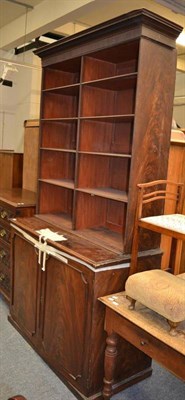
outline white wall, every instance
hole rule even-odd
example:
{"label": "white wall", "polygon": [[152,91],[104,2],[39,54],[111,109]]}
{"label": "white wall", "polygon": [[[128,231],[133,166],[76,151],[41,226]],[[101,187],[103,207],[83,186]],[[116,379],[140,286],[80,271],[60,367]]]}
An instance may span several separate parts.
{"label": "white wall", "polygon": [[[19,152],[23,152],[24,136],[24,121],[28,119],[35,119],[39,118],[40,110],[40,99],[41,77],[41,68],[34,69],[23,66],[16,65],[17,72],[13,72],[11,71],[7,73],[6,79],[13,81],[13,85],[11,88],[0,84],[0,149],[10,149]],[[15,55],[12,60],[23,63],[23,56],[24,58],[24,63],[28,63],[32,65],[38,65],[40,68],[40,59],[30,51],[15,57]],[[0,73],[2,74],[4,63],[0,63]]]}
{"label": "white wall", "polygon": [[176,122],[181,128],[185,128],[185,72],[180,72],[179,70],[176,75],[175,95],[174,102],[174,111],[173,115]]}

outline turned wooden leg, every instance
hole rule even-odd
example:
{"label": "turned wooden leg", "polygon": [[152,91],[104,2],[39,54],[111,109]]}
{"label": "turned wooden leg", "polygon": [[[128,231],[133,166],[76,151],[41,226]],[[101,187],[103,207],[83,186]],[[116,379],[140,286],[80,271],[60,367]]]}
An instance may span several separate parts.
{"label": "turned wooden leg", "polygon": [[106,343],[107,345],[105,350],[104,369],[104,375],[103,398],[107,400],[109,400],[112,395],[112,388],[114,375],[115,365],[117,353],[117,347],[116,349],[118,339],[117,334],[113,333],[107,337]]}
{"label": "turned wooden leg", "polygon": [[169,320],[167,320],[168,324],[169,324],[170,328],[169,334],[172,336],[176,336],[177,334],[176,327],[177,329],[178,323],[173,322]]}

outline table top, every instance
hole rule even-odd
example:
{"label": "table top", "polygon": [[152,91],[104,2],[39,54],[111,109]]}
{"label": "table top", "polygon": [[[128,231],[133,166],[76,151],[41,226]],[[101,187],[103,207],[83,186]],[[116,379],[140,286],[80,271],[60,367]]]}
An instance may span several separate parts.
{"label": "table top", "polygon": [[170,233],[177,233],[181,235],[182,235],[182,239],[185,240],[185,215],[179,214],[170,214],[168,215],[153,216],[149,217],[141,218],[140,221],[148,224],[153,227],[156,226],[168,231]]}
{"label": "table top", "polygon": [[185,320],[178,325],[176,337],[169,334],[169,326],[165,318],[161,316],[155,312],[149,309],[136,301],[135,310],[130,310],[128,307],[130,303],[126,296],[126,292],[121,292],[99,298],[98,299],[108,307],[117,312],[117,313],[136,325],[156,338],[163,342],[170,347],[182,354],[185,355]]}

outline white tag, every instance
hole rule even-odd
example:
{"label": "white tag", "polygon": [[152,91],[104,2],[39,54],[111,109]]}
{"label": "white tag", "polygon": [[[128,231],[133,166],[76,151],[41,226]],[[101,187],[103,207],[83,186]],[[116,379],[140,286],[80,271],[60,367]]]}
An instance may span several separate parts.
{"label": "white tag", "polygon": [[59,234],[56,232],[51,231],[49,228],[48,228],[39,230],[35,231],[40,234],[42,238],[46,240],[49,239],[53,241],[62,241],[67,240],[64,236]]}

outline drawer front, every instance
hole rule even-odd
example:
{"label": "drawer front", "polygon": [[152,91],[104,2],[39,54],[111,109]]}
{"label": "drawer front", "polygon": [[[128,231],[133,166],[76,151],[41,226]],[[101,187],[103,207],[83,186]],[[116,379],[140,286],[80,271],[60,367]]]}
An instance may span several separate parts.
{"label": "drawer front", "polygon": [[8,225],[8,227],[0,223],[0,240],[4,241],[4,242],[9,244],[10,242],[10,229]]}
{"label": "drawer front", "polygon": [[8,268],[4,265],[1,263],[0,264],[0,290],[5,290],[5,291],[8,295],[10,292],[10,272],[9,268]]}
{"label": "drawer front", "polygon": [[8,222],[9,224],[9,220],[10,218],[14,218],[16,214],[16,211],[11,211],[5,207],[1,205],[0,206],[0,219],[1,223],[5,223]]}
{"label": "drawer front", "polygon": [[10,251],[8,247],[6,246],[0,241],[0,266],[3,265],[8,268],[10,267]]}

